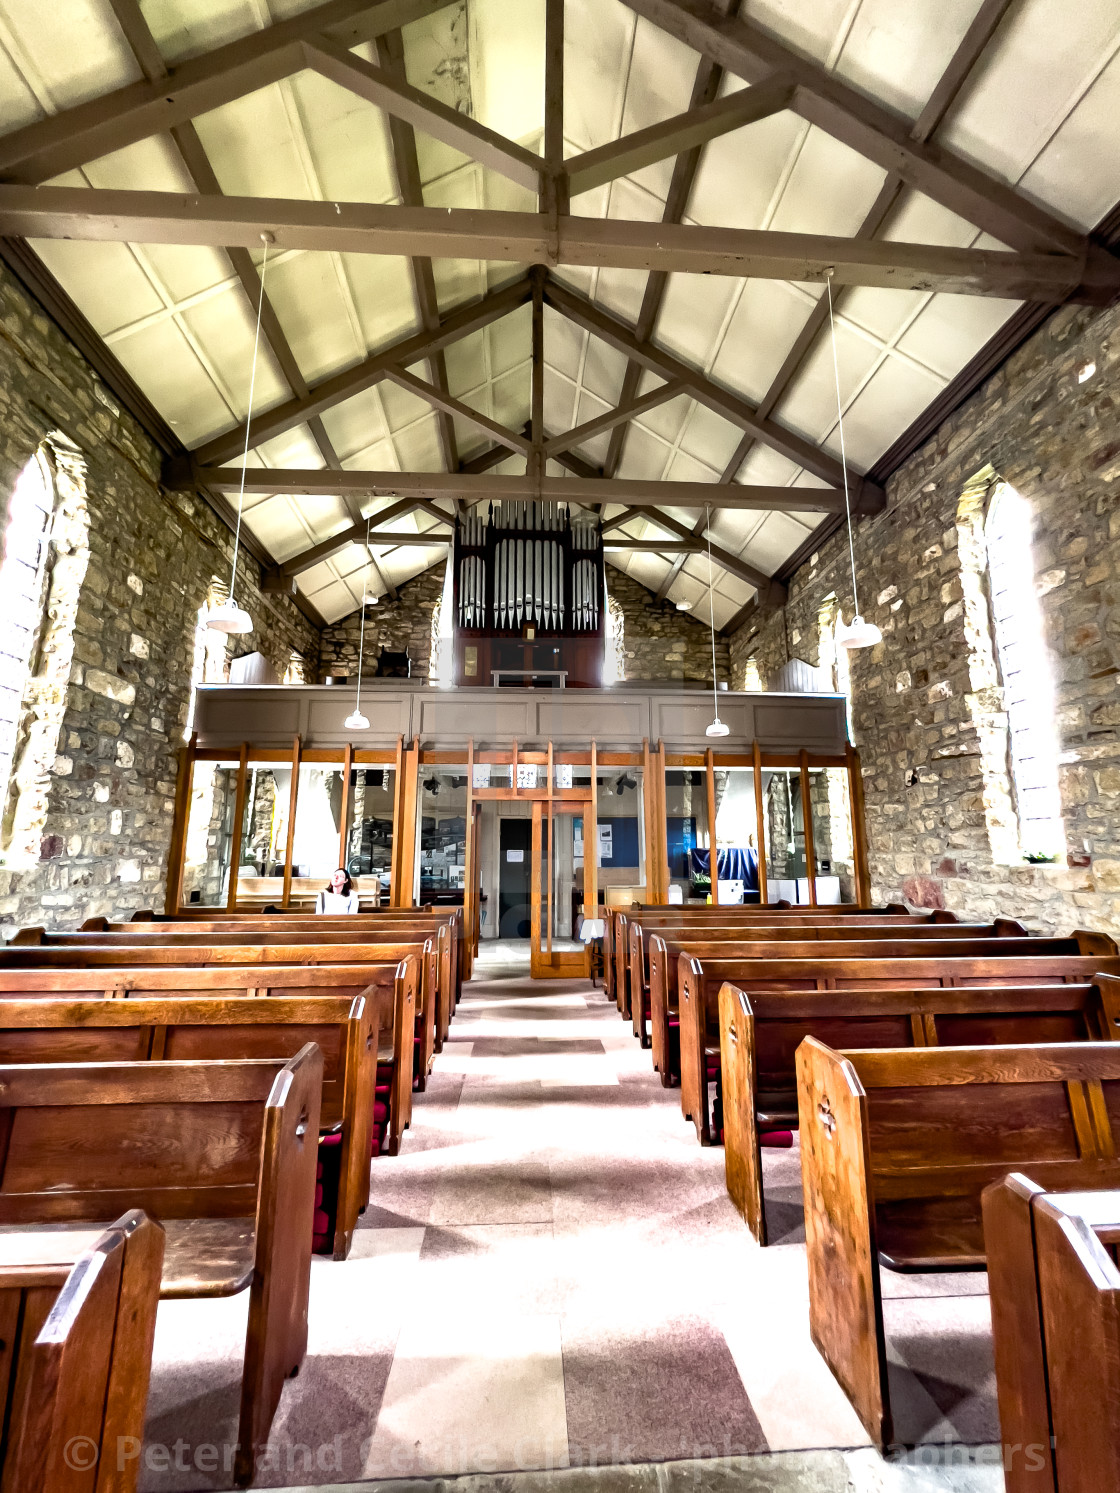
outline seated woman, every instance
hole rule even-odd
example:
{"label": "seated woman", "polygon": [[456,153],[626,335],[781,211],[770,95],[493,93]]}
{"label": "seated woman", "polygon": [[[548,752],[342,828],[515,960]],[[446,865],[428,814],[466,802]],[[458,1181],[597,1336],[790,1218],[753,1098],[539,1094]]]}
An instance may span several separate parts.
{"label": "seated woman", "polygon": [[359,912],[359,896],[353,889],[349,873],[343,868],[339,868],[332,874],[329,885],[317,895],[315,910],[316,914],[338,915],[343,914],[355,914]]}

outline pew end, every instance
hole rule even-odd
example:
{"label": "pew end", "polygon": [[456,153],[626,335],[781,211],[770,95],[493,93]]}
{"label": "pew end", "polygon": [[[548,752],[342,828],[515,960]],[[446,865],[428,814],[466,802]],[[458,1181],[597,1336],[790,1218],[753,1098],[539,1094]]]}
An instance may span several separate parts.
{"label": "pew end", "polygon": [[728,1194],[756,1241],[763,1246],[768,1243],[763,1196],[760,1140],[756,1116],[757,1080],[755,1070],[754,1014],[746,994],[728,982],[723,982],[719,995],[725,1141],[725,1175]]}
{"label": "pew end", "polygon": [[852,1063],[811,1036],[800,1045],[797,1055],[798,1102],[809,1285],[811,1338],[847,1395],[873,1442],[882,1450],[894,1439],[887,1389],[887,1371],[867,1129],[867,1095]]}

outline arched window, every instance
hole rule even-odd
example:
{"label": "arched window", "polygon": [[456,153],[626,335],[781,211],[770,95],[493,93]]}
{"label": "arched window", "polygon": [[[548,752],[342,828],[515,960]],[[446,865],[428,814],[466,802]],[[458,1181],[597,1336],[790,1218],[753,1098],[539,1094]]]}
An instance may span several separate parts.
{"label": "arched window", "polygon": [[429,683],[442,688],[451,688],[454,682],[453,597],[453,567],[450,557],[446,566],[442,590],[433,610],[430,635]]}
{"label": "arched window", "polygon": [[4,599],[5,625],[0,631],[0,802],[6,802],[19,734],[24,695],[38,651],[42,627],[44,582],[55,503],[54,480],[45,454],[41,449],[27,462],[14,487],[8,513],[0,578],[0,594]]}
{"label": "arched window", "polygon": [[1065,840],[1058,780],[1058,753],[1054,724],[1055,696],[1036,589],[1032,542],[1032,513],[1026,500],[1006,482],[998,482],[993,490],[985,523],[989,600],[1007,723],[1009,769],[1019,830],[1019,848],[1024,857],[1056,857],[1065,851]]}
{"label": "arched window", "polygon": [[306,662],[299,652],[293,650],[290,654],[288,665],[282,682],[286,685],[298,685],[308,683]]}
{"label": "arched window", "polygon": [[211,610],[228,599],[228,586],[215,576],[211,581],[205,598],[196,615],[191,676],[191,690],[187,718],[184,729],[184,740],[189,741],[193,733],[196,704],[196,688],[199,684],[225,682],[229,679],[230,668],[229,651],[232,640],[230,636],[207,627],[207,618]]}

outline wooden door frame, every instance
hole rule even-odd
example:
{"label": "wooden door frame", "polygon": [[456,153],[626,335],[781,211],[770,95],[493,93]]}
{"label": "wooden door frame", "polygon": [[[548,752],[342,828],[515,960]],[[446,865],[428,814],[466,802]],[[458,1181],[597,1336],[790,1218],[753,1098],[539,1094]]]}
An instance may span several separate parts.
{"label": "wooden door frame", "polygon": [[[589,913],[587,898],[589,844],[594,855],[597,848],[597,824],[592,824],[593,834],[590,839],[587,832],[589,812],[595,806],[591,794],[584,800],[568,798],[555,799],[550,796],[533,801],[531,851],[531,910],[530,929],[532,978],[571,978],[590,977],[589,953],[586,946],[579,950],[558,950],[551,947],[551,925],[549,929],[549,948],[541,947],[541,907],[551,908],[553,822],[556,815],[574,818],[582,815],[584,821],[584,916],[595,916],[594,908]],[[541,864],[545,840],[546,820],[549,851],[548,864],[550,885],[547,898],[542,885]]]}

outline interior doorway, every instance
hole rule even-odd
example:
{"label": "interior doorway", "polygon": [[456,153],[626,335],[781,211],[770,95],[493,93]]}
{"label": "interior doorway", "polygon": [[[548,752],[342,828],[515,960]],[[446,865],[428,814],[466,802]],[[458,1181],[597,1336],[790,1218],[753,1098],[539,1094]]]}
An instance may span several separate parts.
{"label": "interior doorway", "polygon": [[497,936],[504,939],[529,939],[532,923],[532,897],[531,878],[532,824],[528,818],[499,817],[498,919]]}

